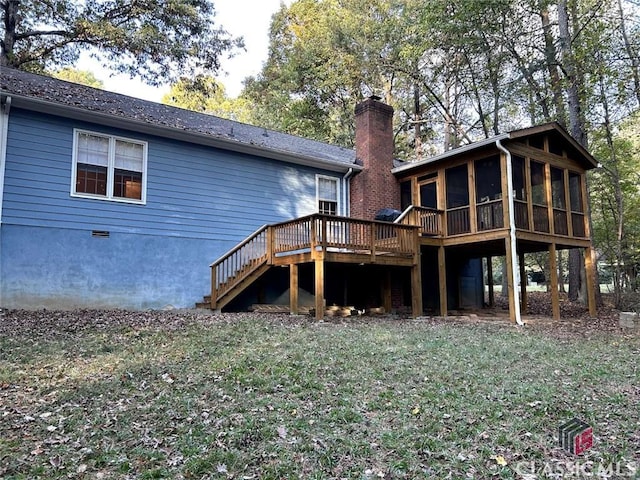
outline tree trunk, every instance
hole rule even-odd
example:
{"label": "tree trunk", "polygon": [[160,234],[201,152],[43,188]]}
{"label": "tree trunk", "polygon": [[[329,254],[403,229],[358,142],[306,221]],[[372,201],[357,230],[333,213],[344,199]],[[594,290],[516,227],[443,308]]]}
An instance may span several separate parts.
{"label": "tree trunk", "polygon": [[508,276],[510,272],[508,272],[507,267],[506,257],[502,257],[502,266],[501,270],[502,270],[501,292],[501,296],[504,297],[508,297]]}
{"label": "tree trunk", "polygon": [[569,251],[568,270],[569,291],[568,296],[570,301],[578,301],[581,287],[581,263],[582,257],[579,249],[574,248]]}
{"label": "tree trunk", "polygon": [[584,124],[580,94],[582,87],[581,83],[582,75],[575,60],[571,44],[571,39],[567,6],[567,0],[558,0],[558,30],[559,32],[558,41],[562,55],[562,62],[567,81],[568,120],[570,132],[576,141],[587,149],[587,139]]}
{"label": "tree trunk", "polygon": [[[558,42],[562,58],[562,63],[567,82],[568,123],[571,134],[578,143],[587,148],[587,140],[582,109],[581,95],[583,75],[578,67],[572,48],[567,0],[558,0]],[[582,283],[581,274],[581,256],[578,249],[570,249],[568,267],[569,273],[569,298],[572,302],[578,300]],[[574,15],[573,22],[577,20]]]}
{"label": "tree trunk", "polygon": [[559,284],[559,292],[564,293],[566,293],[564,283],[564,279],[563,250],[558,250],[557,253],[557,261]]}
{"label": "tree trunk", "polygon": [[417,160],[423,158],[422,140],[421,135],[422,137],[421,129],[422,115],[420,97],[420,87],[418,82],[414,82],[413,89],[413,106],[414,110],[413,114],[414,126],[413,124],[414,132],[414,149]]}
{"label": "tree trunk", "polygon": [[16,37],[16,22],[19,0],[6,0],[5,2],[1,2],[0,5],[3,9],[4,31],[4,36],[0,43],[0,67],[7,66],[11,66]]}
{"label": "tree trunk", "polygon": [[550,80],[551,88],[553,95],[553,102],[555,107],[556,119],[562,126],[566,127],[566,113],[565,104],[562,92],[562,86],[557,57],[557,53],[552,33],[552,27],[549,20],[549,14],[547,2],[540,0],[540,14],[542,23],[545,46],[545,61]]}
{"label": "tree trunk", "polygon": [[639,107],[640,105],[640,62],[632,44],[627,34],[625,18],[622,5],[622,0],[618,0],[618,6],[620,18],[620,28],[625,47],[626,52],[630,60],[633,79],[634,81],[634,91]]}

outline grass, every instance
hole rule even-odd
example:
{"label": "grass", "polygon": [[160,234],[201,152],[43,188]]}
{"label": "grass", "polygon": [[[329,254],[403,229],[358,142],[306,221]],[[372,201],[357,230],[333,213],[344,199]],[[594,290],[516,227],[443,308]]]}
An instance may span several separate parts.
{"label": "grass", "polygon": [[557,427],[576,415],[594,426],[595,445],[578,461],[618,470],[611,478],[637,478],[640,467],[640,393],[638,363],[640,336],[623,334],[563,335],[504,326],[384,320],[318,323],[303,319],[253,317],[249,314],[238,317],[201,317],[179,324],[123,322],[88,323],[85,328],[42,328],[37,332],[23,330],[0,337],[0,476],[5,479],[112,478],[362,479],[369,478],[552,478],[577,459],[557,447]]}

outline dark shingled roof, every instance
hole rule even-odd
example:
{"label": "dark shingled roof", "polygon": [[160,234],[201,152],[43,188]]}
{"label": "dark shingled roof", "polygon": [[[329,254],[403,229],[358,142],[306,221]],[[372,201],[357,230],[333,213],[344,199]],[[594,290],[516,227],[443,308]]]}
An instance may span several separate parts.
{"label": "dark shingled roof", "polygon": [[8,68],[0,68],[0,93],[44,101],[58,106],[79,109],[143,123],[148,125],[179,130],[188,134],[204,135],[230,142],[235,142],[264,151],[271,151],[314,159],[318,161],[357,167],[355,163],[355,150],[299,137],[205,114],[135,98],[61,80]]}

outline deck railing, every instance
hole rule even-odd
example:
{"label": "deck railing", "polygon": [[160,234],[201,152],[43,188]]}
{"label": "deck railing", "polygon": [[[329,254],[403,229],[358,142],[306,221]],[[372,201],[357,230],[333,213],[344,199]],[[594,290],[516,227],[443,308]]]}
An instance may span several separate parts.
{"label": "deck railing", "polygon": [[310,251],[328,251],[348,253],[367,253],[373,255],[383,253],[389,253],[403,255],[412,255],[415,250],[415,243],[413,239],[414,226],[402,225],[385,222],[372,221],[343,217],[316,214],[271,226],[273,233],[273,255],[279,256]]}
{"label": "deck railing", "polygon": [[410,257],[418,251],[416,226],[316,214],[289,221],[262,227],[237,246],[211,264],[211,307],[215,309],[219,300],[253,274],[258,275],[261,266],[272,264],[275,257],[314,252],[328,252],[350,254],[371,255],[373,260],[377,255]]}
{"label": "deck railing", "polygon": [[420,234],[427,236],[441,236],[443,233],[443,218],[444,212],[436,209],[410,205],[395,222],[405,225],[416,225],[420,227]]}
{"label": "deck railing", "polygon": [[262,265],[266,264],[269,256],[269,227],[265,225],[259,229],[242,242],[228,252],[211,265],[211,307],[215,308],[217,300],[231,290],[249,275],[255,271]]}

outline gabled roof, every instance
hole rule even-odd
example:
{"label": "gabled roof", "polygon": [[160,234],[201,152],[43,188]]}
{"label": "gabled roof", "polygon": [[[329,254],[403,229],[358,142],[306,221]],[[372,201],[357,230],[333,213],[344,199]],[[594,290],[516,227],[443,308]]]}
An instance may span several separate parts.
{"label": "gabled roof", "polygon": [[583,164],[586,169],[596,168],[598,164],[597,160],[581,145],[557,122],[549,122],[544,124],[511,131],[456,148],[424,160],[413,162],[407,162],[400,166],[393,169],[393,173],[406,172],[422,166],[456,158],[461,155],[472,152],[495,145],[499,140],[508,150],[508,143],[511,141],[518,141],[541,134],[551,134],[560,140],[562,140],[574,159]]}
{"label": "gabled roof", "polygon": [[10,97],[12,106],[145,133],[279,160],[344,172],[351,168],[358,170],[362,168],[354,163],[356,158],[354,150],[217,117],[135,98],[61,80],[3,67],[0,71],[0,99]]}

